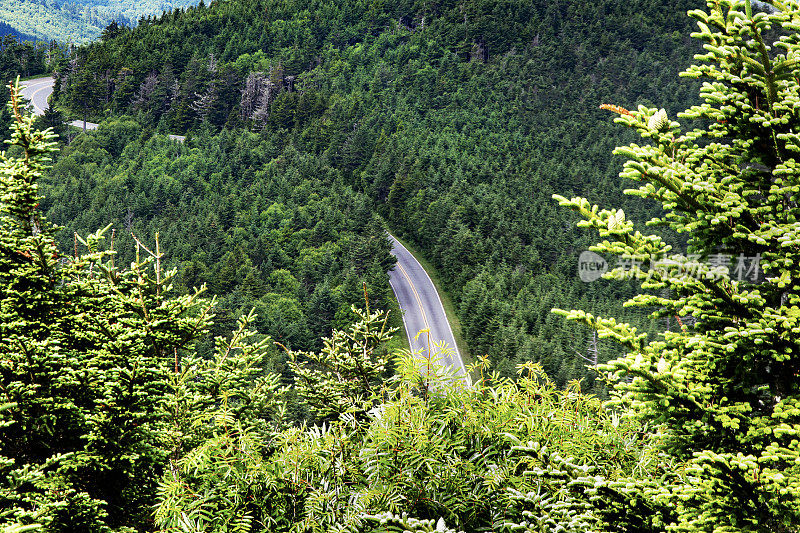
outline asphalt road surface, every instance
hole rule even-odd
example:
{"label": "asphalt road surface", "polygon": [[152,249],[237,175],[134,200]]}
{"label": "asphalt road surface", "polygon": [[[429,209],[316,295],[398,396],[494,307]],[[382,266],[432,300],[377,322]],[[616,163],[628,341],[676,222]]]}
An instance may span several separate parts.
{"label": "asphalt road surface", "polygon": [[[468,377],[440,298],[432,281],[421,265],[406,248],[393,237],[389,235],[393,248],[392,253],[398,261],[394,269],[389,272],[391,286],[399,303],[412,352],[420,354],[425,359],[431,352],[435,358],[441,358],[440,363],[451,367],[460,375]],[[423,333],[415,340],[418,332],[428,329],[430,334]]]}
{"label": "asphalt road surface", "polygon": [[37,116],[41,116],[48,107],[47,99],[53,91],[53,77],[44,77],[21,82],[23,86],[22,95],[32,103],[34,112]]}
{"label": "asphalt road surface", "polygon": [[[23,86],[22,95],[31,102],[34,114],[40,116],[44,114],[45,110],[49,107],[48,98],[52,94],[54,81],[52,77],[43,77],[20,82]],[[68,124],[77,127],[84,128],[84,121],[73,121]],[[92,130],[97,128],[98,124],[86,122],[85,129]]]}
{"label": "asphalt road surface", "polygon": [[[34,114],[40,116],[44,114],[45,110],[49,107],[48,100],[53,91],[54,78],[50,77],[43,77],[20,82],[23,86],[22,95],[31,102]],[[72,126],[83,129],[89,130],[93,130],[97,128],[99,124],[77,120],[69,123]],[[169,135],[170,139],[182,142],[185,140],[185,136]]]}

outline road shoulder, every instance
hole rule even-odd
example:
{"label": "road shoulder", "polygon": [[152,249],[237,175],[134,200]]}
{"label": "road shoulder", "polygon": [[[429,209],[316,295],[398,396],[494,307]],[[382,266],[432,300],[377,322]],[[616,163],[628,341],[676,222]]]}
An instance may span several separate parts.
{"label": "road shoulder", "polygon": [[472,363],[472,357],[463,338],[461,325],[456,313],[454,305],[449,295],[443,288],[443,283],[439,277],[435,269],[421,254],[417,249],[408,243],[408,241],[399,237],[395,233],[390,231],[391,235],[406,248],[409,252],[420,264],[425,271],[432,282],[437,292],[458,349],[459,354],[465,367]]}

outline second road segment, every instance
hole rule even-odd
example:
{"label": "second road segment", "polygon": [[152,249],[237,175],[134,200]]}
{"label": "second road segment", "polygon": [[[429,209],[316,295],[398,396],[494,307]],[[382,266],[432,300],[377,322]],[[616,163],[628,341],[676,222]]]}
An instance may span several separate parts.
{"label": "second road segment", "polygon": [[[30,101],[35,115],[42,116],[49,106],[48,99],[53,91],[54,79],[51,77],[42,77],[21,82],[23,97]],[[93,130],[97,128],[99,124],[76,120],[69,123],[72,126],[88,130]],[[170,139],[182,142],[185,140],[185,136],[173,135],[169,135]]]}

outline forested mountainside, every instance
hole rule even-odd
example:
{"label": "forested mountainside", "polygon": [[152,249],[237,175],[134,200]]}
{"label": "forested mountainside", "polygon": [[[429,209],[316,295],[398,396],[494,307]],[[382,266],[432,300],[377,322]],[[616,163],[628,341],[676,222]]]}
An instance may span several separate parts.
{"label": "forested mountainside", "polygon": [[[150,243],[158,232],[165,263],[178,269],[175,286],[185,293],[206,283],[210,294],[219,298],[213,335],[220,335],[233,329],[237,317],[254,307],[259,316],[253,326],[290,349],[318,349],[333,327],[344,328],[355,319],[350,306],[363,305],[365,288],[372,308],[391,309],[393,300],[386,273],[394,264],[382,222],[374,214],[366,197],[343,184],[338,173],[326,162],[288,146],[279,145],[255,133],[226,131],[194,138],[181,145],[164,136],[145,133],[141,125],[129,118],[104,122],[96,134],[77,137],[52,169],[43,206],[54,219],[66,224],[59,236],[61,250],[73,250],[73,232],[114,223],[119,264],[129,264],[134,258],[135,244],[130,232]],[[274,353],[273,368],[285,372],[283,350]]]}
{"label": "forested mountainside", "polygon": [[[285,70],[286,58],[305,49],[287,38],[278,50],[288,56],[258,70],[236,74],[235,60],[211,54],[194,58],[208,85],[196,86],[190,112],[175,123],[189,66],[138,72],[131,53],[126,72],[108,57],[108,72],[83,67],[113,48],[101,43],[58,65],[62,106],[103,114],[97,132],[69,132],[54,114],[35,119],[26,113],[19,84],[11,88],[9,139],[0,163],[0,532],[47,532],[526,533],[800,533],[800,225],[800,3],[711,0],[691,13],[705,49],[682,74],[703,85],[679,115],[673,110],[684,85],[669,85],[673,76],[651,76],[674,92],[662,102],[634,107],[632,91],[652,54],[635,42],[606,41],[623,59],[589,55],[596,63],[570,63],[528,85],[538,65],[577,55],[599,33],[543,35],[516,44],[512,25],[500,36],[469,34],[473,5],[415,4],[412,18],[390,18],[379,4],[323,6],[319,17],[274,20],[258,31],[287,36],[290,29],[321,26],[373,29],[375,33],[319,34],[326,49],[304,74]],[[462,304],[473,344],[495,350],[475,360],[472,383],[391,344],[385,276],[390,261],[377,212],[428,250]],[[562,380],[570,369],[555,358],[573,348],[568,327],[555,327],[537,307],[557,299],[552,315],[618,343],[622,355],[597,367],[609,387],[607,401],[585,392],[583,382],[553,383],[540,363]],[[609,275],[632,284],[593,284],[591,293],[570,278],[569,254],[591,238],[594,252],[625,259]],[[234,37],[222,24],[247,23],[222,15],[250,9],[231,2],[203,7],[140,30],[164,37],[182,20],[211,21],[222,36]],[[502,27],[536,5],[480,3],[487,29]],[[657,311],[647,334],[611,309],[625,292],[629,308]],[[654,32],[642,42],[680,44],[680,34],[664,36],[654,20],[619,9],[613,13]],[[562,13],[560,32],[586,12],[585,5],[555,1],[544,12]],[[605,133],[583,93],[622,105],[603,105],[618,127]],[[612,167],[638,186],[631,194],[661,208],[621,200]],[[575,221],[552,210],[540,195],[558,187],[551,201],[574,213],[591,236],[569,231]],[[309,331],[280,329],[276,316],[300,325],[303,312],[326,318],[328,324],[305,322]],[[316,351],[299,349],[319,327],[338,326]],[[117,98],[117,82],[135,75],[135,102]],[[724,265],[735,256],[750,258],[749,274],[738,276]],[[163,131],[185,120],[186,143],[171,142]],[[563,350],[543,357],[515,346],[513,332],[536,349]],[[614,78],[594,86],[590,77],[622,61]],[[606,133],[619,160],[592,150]],[[327,284],[325,305],[309,308],[306,299]],[[214,75],[227,68],[231,86],[214,88]],[[254,325],[278,331],[292,347],[264,335]],[[480,296],[491,315],[476,313],[467,303]],[[607,204],[564,197],[579,189]],[[66,142],[38,126],[49,122],[66,134]],[[365,303],[344,310],[361,285]],[[666,24],[679,20],[642,2]],[[60,232],[47,215],[67,220],[72,226]],[[537,55],[544,38],[561,43]],[[163,99],[165,78],[176,99]],[[509,50],[490,48],[504,37]],[[207,280],[210,291],[188,287]],[[588,306],[608,308],[600,318]],[[232,93],[231,108],[218,104]]]}
{"label": "forested mountainside", "polygon": [[[197,3],[195,0],[177,0],[173,1],[155,0],[134,0],[130,2],[115,0],[0,0],[0,25],[7,25],[12,30],[10,34],[29,39],[41,40],[47,42],[55,40],[61,43],[83,43],[99,38],[106,27],[112,23],[130,26],[135,25],[141,17],[148,17]],[[0,36],[5,35],[0,27]]]}
{"label": "forested mountainside", "polygon": [[0,21],[0,38],[8,36],[14,37],[18,40],[36,40],[33,36],[25,34],[20,32],[10,25],[4,22]]}
{"label": "forested mountainside", "polygon": [[[576,273],[577,256],[591,242],[573,224],[573,217],[554,208],[551,193],[582,194],[601,204],[621,204],[632,217],[647,219],[657,210],[641,201],[621,198],[625,187],[610,151],[620,141],[599,105],[657,103],[672,114],[696,99],[696,84],[676,77],[698,46],[689,39],[690,22],[684,13],[701,2],[615,1],[326,2],[222,1],[168,14],[79,49],[57,72],[55,103],[77,115],[130,114],[147,129],[175,133],[192,131],[198,141],[221,131],[250,131],[279,152],[289,150],[331,169],[339,184],[366,196],[370,207],[432,260],[455,299],[471,352],[487,355],[505,375],[520,361],[539,360],[559,383],[585,373],[576,352],[587,353],[588,333],[568,327],[549,314],[553,306],[608,310],[633,289],[624,283],[581,284]],[[102,203],[88,177],[49,195],[55,220],[72,228]],[[271,273],[247,231],[237,230],[220,255],[244,250],[265,281]],[[101,208],[119,225],[132,205],[129,200]],[[197,265],[198,279],[215,285],[209,266]],[[609,359],[617,349],[601,340],[600,360]],[[180,188],[163,202],[171,208],[180,204]],[[232,195],[232,204],[249,210],[247,199]],[[225,152],[220,169],[242,155]],[[222,191],[231,173],[223,170]]]}

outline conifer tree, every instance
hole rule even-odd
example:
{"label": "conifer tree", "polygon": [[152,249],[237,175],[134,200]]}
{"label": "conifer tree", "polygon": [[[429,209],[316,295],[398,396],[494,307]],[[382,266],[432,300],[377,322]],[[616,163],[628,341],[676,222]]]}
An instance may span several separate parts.
{"label": "conifer tree", "polygon": [[8,153],[0,158],[0,428],[0,523],[43,524],[48,531],[106,531],[129,527],[146,529],[159,475],[169,452],[161,434],[162,406],[170,377],[182,354],[207,329],[210,319],[209,306],[198,299],[199,292],[175,298],[168,298],[173,272],[162,272],[160,249],[133,264],[129,271],[115,267],[113,250],[100,247],[108,227],[84,239],[76,237],[88,251],[73,257],[59,257],[53,238],[55,229],[38,211],[37,181],[42,177],[54,146],[52,131],[36,131],[33,118],[20,110],[19,83],[11,87],[10,109],[15,119]]}
{"label": "conifer tree", "polygon": [[347,331],[335,330],[331,337],[323,340],[324,346],[321,352],[303,352],[289,351],[289,366],[295,375],[295,387],[314,415],[321,419],[338,416],[343,413],[362,412],[370,408],[379,394],[389,356],[383,346],[397,329],[388,326],[388,312],[361,310],[353,306],[352,311],[359,319]]}
{"label": "conifer tree", "polygon": [[274,442],[285,421],[284,388],[279,386],[280,376],[263,371],[271,341],[267,336],[255,341],[256,333],[248,328],[256,316],[253,312],[238,320],[238,326],[230,339],[217,338],[214,358],[208,359],[192,354],[183,361],[181,369],[173,377],[167,400],[167,409],[171,423],[172,454],[159,488],[159,500],[155,515],[157,525],[164,531],[228,531],[275,530],[275,517],[283,512],[281,495],[267,476],[268,470],[266,457],[274,450]]}
{"label": "conifer tree", "polygon": [[636,276],[644,290],[628,304],[657,310],[653,317],[675,316],[682,328],[651,340],[628,325],[580,311],[558,312],[597,329],[600,335],[623,343],[629,355],[600,367],[616,386],[616,403],[653,428],[651,436],[664,458],[660,476],[615,483],[584,479],[586,492],[605,516],[605,529],[619,531],[796,531],[800,523],[800,239],[800,166],[800,60],[800,4],[795,1],[758,2],[758,12],[749,1],[708,0],[706,11],[692,10],[706,52],[683,75],[707,80],[701,88],[703,103],[679,115],[700,125],[687,133],[661,109],[602,106],[620,115],[615,121],[637,130],[649,144],[620,147],[615,152],[629,158],[620,177],[641,181],[642,186],[627,193],[661,202],[665,215],[648,223],[668,226],[690,236],[686,254],[675,253],[660,237],[638,232],[621,210],[602,210],[581,198],[555,198],[584,217],[578,225],[596,229],[604,240],[592,250],[622,256],[626,266],[614,269],[612,277]]}

